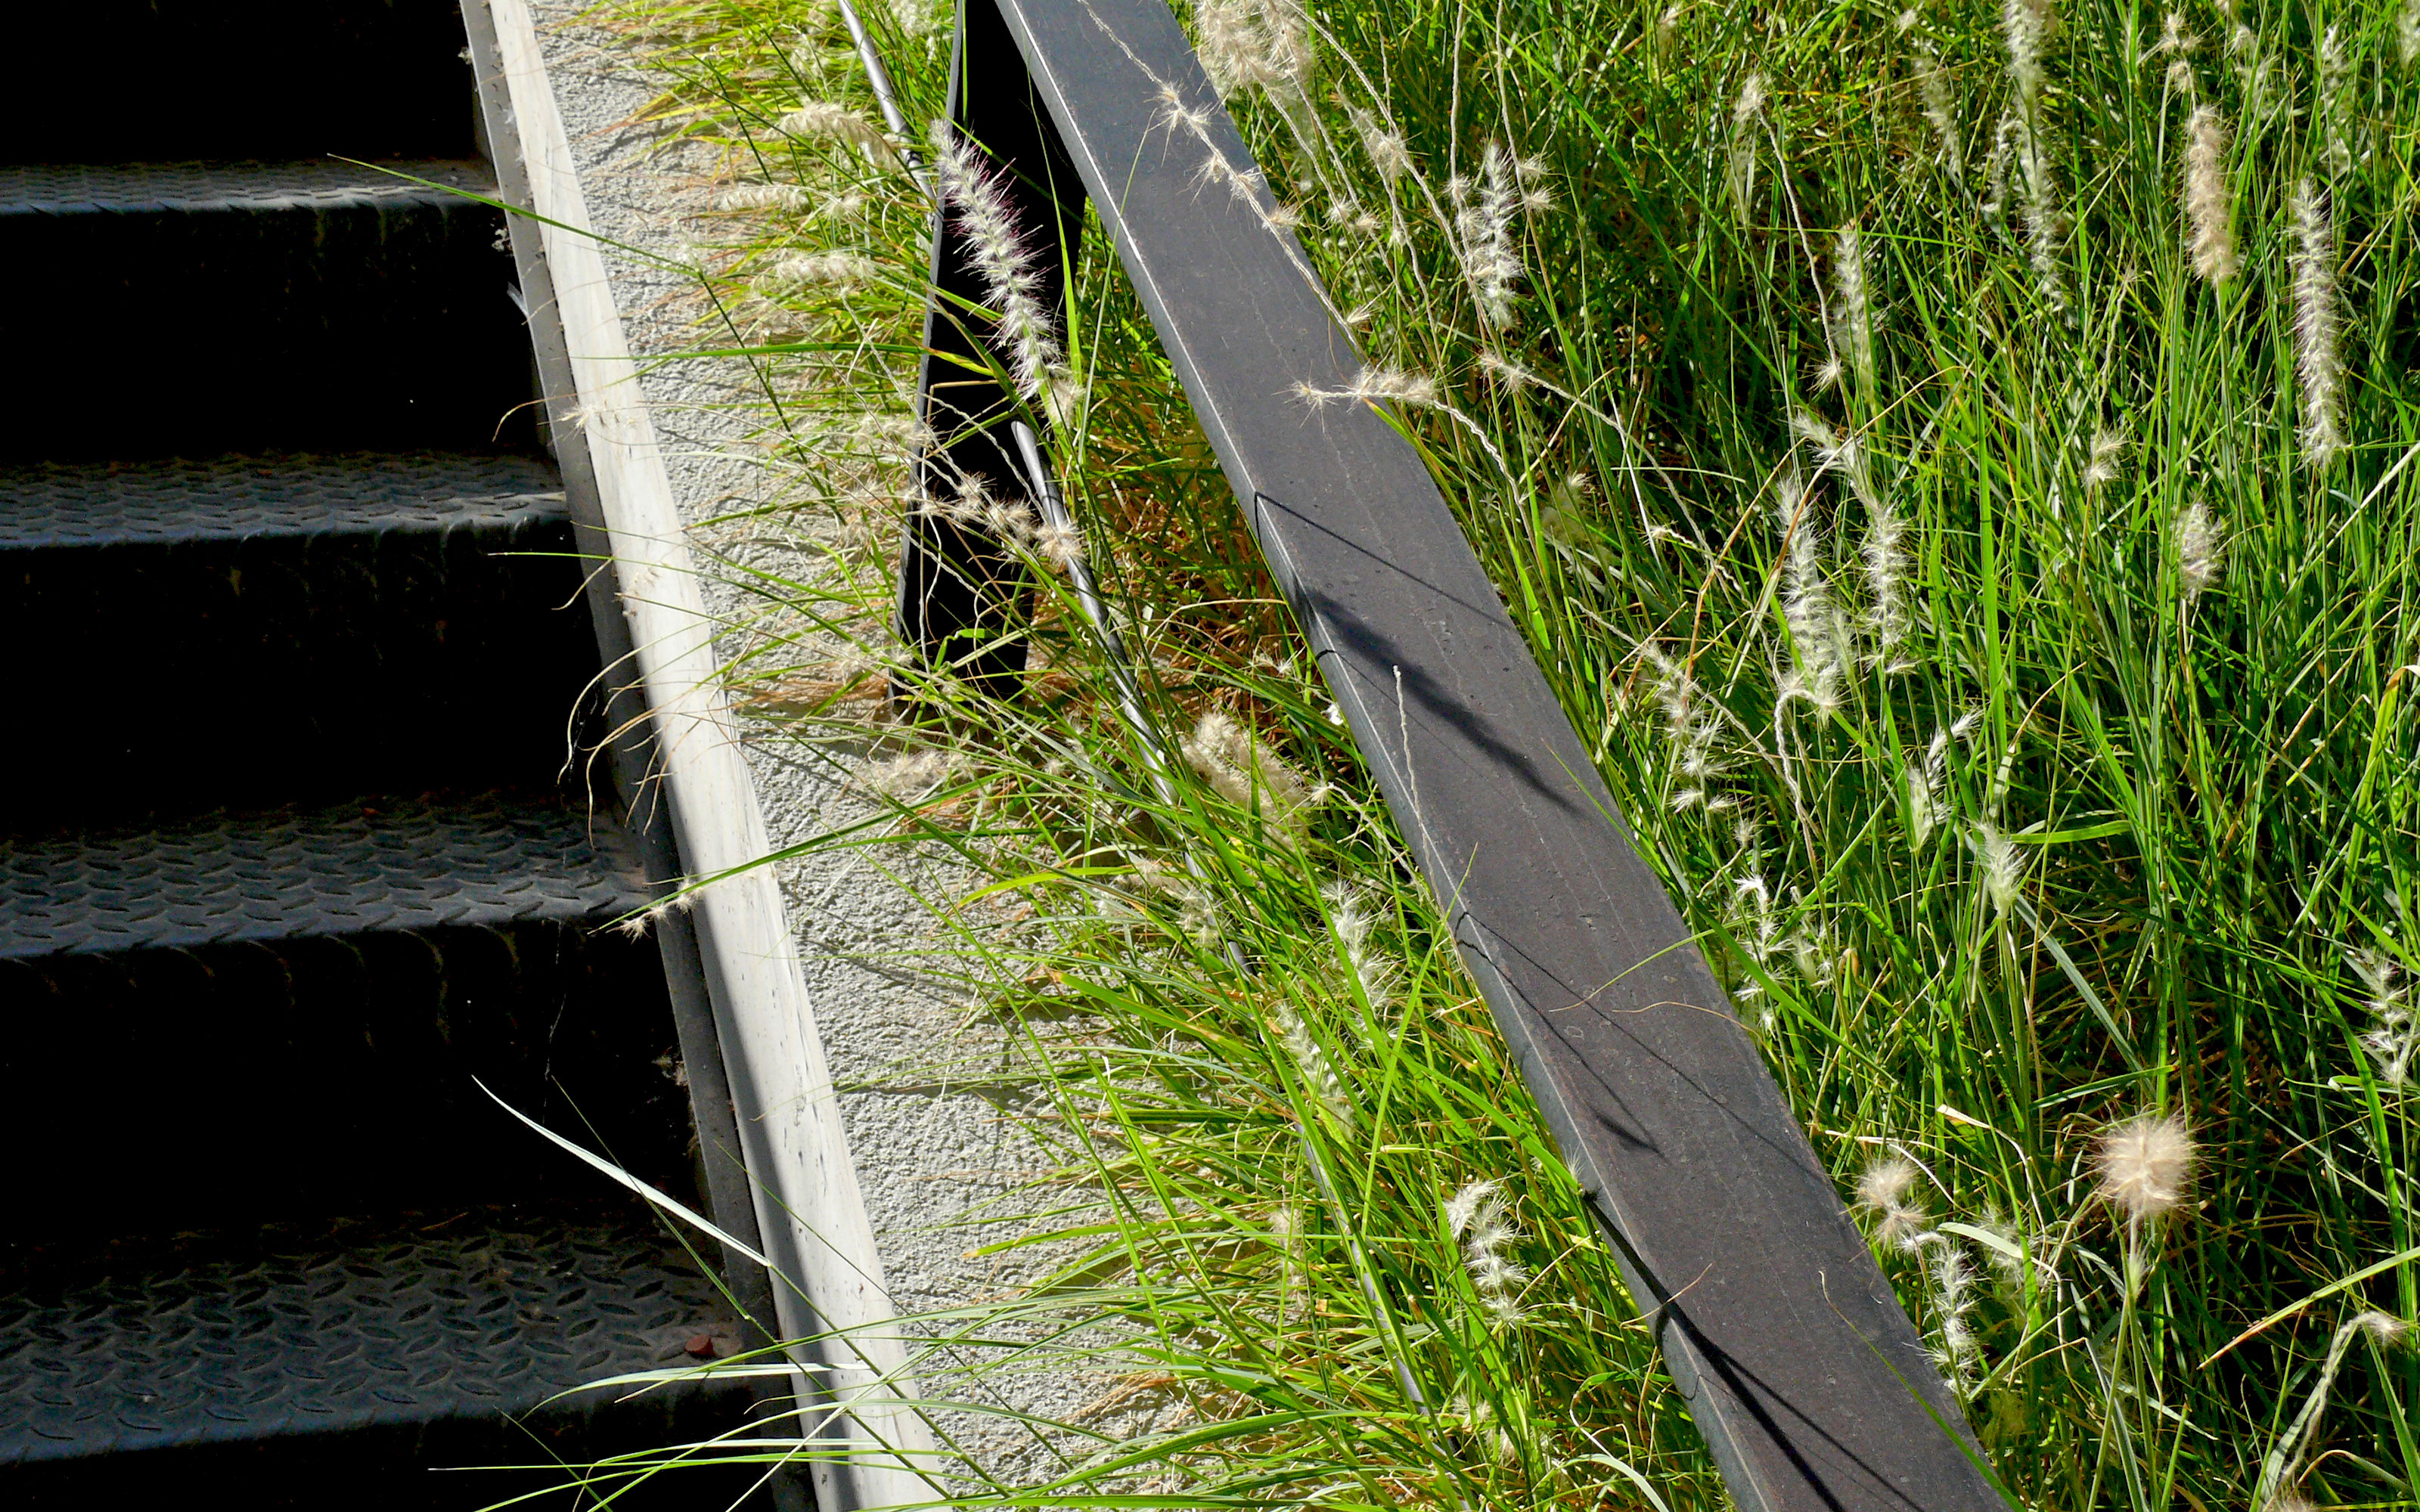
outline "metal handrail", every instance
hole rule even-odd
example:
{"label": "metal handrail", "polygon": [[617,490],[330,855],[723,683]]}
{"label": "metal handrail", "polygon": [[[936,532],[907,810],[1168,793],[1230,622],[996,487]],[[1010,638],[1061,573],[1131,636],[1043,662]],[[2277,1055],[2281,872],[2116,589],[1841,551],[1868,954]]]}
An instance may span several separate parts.
{"label": "metal handrail", "polygon": [[[965,0],[950,92],[953,127],[985,147],[1032,224],[1059,228],[1048,252],[1063,259],[1083,206],[1065,182],[1071,167],[1109,232],[1324,674],[1491,1008],[1739,1506],[1758,1511],[2003,1508],[1959,1409],[1656,874],[1641,860],[1612,796],[1420,459],[1388,417],[1370,405],[1312,406],[1299,394],[1356,393],[1363,363],[1165,0]],[[972,473],[1010,498],[1057,501],[1007,450],[1016,395],[969,376],[1006,365],[972,308],[975,276],[944,207],[939,213],[920,416],[940,440],[918,463],[926,486]],[[913,646],[1011,687],[1021,659],[1019,569],[999,544],[925,509],[903,543],[901,631]]]}

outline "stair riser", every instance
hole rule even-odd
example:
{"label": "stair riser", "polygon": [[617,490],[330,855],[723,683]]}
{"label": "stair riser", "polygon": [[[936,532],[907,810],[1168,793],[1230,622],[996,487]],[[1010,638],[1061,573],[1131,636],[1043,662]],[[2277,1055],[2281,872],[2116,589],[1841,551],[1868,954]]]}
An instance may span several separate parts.
{"label": "stair riser", "polygon": [[116,1231],[163,1232],[302,1212],[367,1212],[513,1200],[587,1188],[600,1180],[498,1107],[476,1083],[535,1119],[613,1155],[651,1183],[684,1190],[691,1180],[687,1094],[670,1072],[675,1052],[654,942],[577,926],[527,924],[503,929],[436,930],[0,963],[0,1013],[14,1029],[0,1056],[0,1141],[44,1155],[19,1167],[16,1197],[0,1215],[0,1242],[59,1242],[100,1191],[116,1191]]}
{"label": "stair riser", "polygon": [[333,449],[525,444],[534,438],[530,360],[521,318],[506,293],[514,276],[508,254],[497,249],[502,213],[471,201],[397,201],[275,209],[126,210],[0,215],[0,279],[20,289],[55,291],[0,308],[0,344],[40,367],[41,382],[22,387],[20,414],[1,444],[12,457],[148,456],[286,448]]}
{"label": "stair riser", "polygon": [[0,779],[16,796],[1,824],[25,833],[78,822],[139,820],[147,814],[339,799],[365,793],[551,785],[563,768],[596,656],[568,524],[541,518],[504,527],[19,550],[0,558],[10,578],[0,619],[16,644],[57,649],[21,667],[15,686],[29,706],[56,712],[47,738],[0,750]]}
{"label": "stair riser", "polygon": [[13,39],[27,58],[105,60],[109,103],[96,104],[90,69],[59,66],[21,69],[0,112],[0,150],[16,162],[119,162],[159,157],[167,130],[178,157],[298,159],[338,153],[357,158],[468,156],[474,148],[471,69],[460,55],[464,38],[457,6],[437,0],[318,4],[306,0],[92,0],[73,7],[26,6],[11,16]]}

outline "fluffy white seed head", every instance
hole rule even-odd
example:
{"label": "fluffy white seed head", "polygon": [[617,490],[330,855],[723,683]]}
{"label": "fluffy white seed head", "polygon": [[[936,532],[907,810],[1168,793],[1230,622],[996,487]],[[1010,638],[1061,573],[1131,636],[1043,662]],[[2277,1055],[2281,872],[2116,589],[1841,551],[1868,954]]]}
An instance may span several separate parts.
{"label": "fluffy white seed head", "polygon": [[2408,69],[2420,62],[2420,0],[2408,0],[2397,16],[2397,33],[2399,63]]}
{"label": "fluffy white seed head", "polygon": [[985,283],[986,303],[998,316],[996,337],[1001,358],[1025,398],[1042,401],[1070,379],[1057,325],[1045,301],[1044,275],[1028,238],[996,176],[980,160],[974,148],[946,121],[936,120],[930,129],[935,186],[968,242],[970,255]]}
{"label": "fluffy white seed head", "polygon": [[1332,1059],[1293,1006],[1280,1002],[1270,1014],[1270,1026],[1276,1030],[1280,1043],[1295,1065],[1304,1085],[1320,1105],[1341,1126],[1349,1128],[1354,1122],[1355,1107]]}
{"label": "fluffy white seed head", "polygon": [[1920,1248],[1930,1233],[1930,1220],[1917,1187],[1921,1173],[1914,1162],[1903,1155],[1893,1155],[1871,1162],[1858,1179],[1856,1205],[1876,1217],[1875,1239],[1889,1247],[1913,1252]]}
{"label": "fluffy white seed head", "polygon": [[1835,238],[1834,277],[1836,297],[1848,359],[1863,391],[1871,393],[1875,369],[1873,326],[1869,287],[1867,262],[1859,225],[1854,220],[1842,227]]}
{"label": "fluffy white seed head", "polygon": [[2100,1176],[2102,1196],[2132,1225],[2156,1219],[2175,1210],[2184,1200],[2197,1159],[2198,1149],[2182,1116],[2146,1114],[2137,1115],[2105,1127],[2095,1139],[2094,1163]]}
{"label": "fluffy white seed head", "polygon": [[810,287],[823,286],[844,295],[880,278],[880,267],[862,254],[844,250],[812,254],[791,254],[781,257],[754,276],[751,285],[759,293],[772,299],[795,294]]}
{"label": "fluffy white seed head", "polygon": [[1304,826],[1306,811],[1325,796],[1325,789],[1314,789],[1280,756],[1226,711],[1214,708],[1202,715],[1194,732],[1180,742],[1180,753],[1208,786],[1221,797],[1239,808],[1257,810],[1264,822],[1282,834],[1298,835]]}
{"label": "fluffy white seed head", "polygon": [[2305,177],[2299,184],[2292,201],[2296,248],[2293,258],[2296,318],[2297,368],[2304,455],[2313,470],[2324,469],[2343,447],[2341,340],[2337,298],[2337,255],[2326,193],[2314,179]]}
{"label": "fluffy white seed head", "polygon": [[2041,54],[2050,15],[2050,0],[2003,0],[2002,23],[2010,78],[2016,91],[2021,111],[2029,117],[2037,107],[2043,82]]}
{"label": "fluffy white seed head", "polygon": [[1996,913],[2004,915],[2014,907],[2020,897],[2026,868],[2015,840],[1990,823],[1978,825],[1976,836],[1984,892]]}
{"label": "fluffy white seed head", "polygon": [[1970,1388],[1978,1348],[1971,1319],[1979,1299],[1976,1294],[1977,1275],[1962,1248],[1946,1238],[1932,1247],[1929,1274],[1931,1310],[1939,1340],[1933,1357],[1950,1384],[1962,1395]]}
{"label": "fluffy white seed head", "polygon": [[1913,69],[1922,112],[1932,131],[1940,160],[1954,183],[1962,184],[1964,164],[1962,133],[1959,126],[1951,83],[1935,51],[1929,42],[1918,41],[1915,46]]}
{"label": "fluffy white seed head", "polygon": [[1392,185],[1411,172],[1412,162],[1405,137],[1371,112],[1355,108],[1350,114],[1372,164],[1385,183]]}
{"label": "fluffy white seed head", "polygon": [[1299,100],[1311,83],[1316,62],[1311,30],[1298,0],[1208,0],[1195,9],[1200,53],[1206,72],[1222,94],[1231,98],[1248,88],[1256,88]]}
{"label": "fluffy white seed head", "polygon": [[1321,894],[1328,906],[1328,919],[1349,968],[1353,971],[1367,1003],[1376,1008],[1390,1001],[1402,972],[1398,964],[1381,952],[1374,940],[1378,918],[1360,893],[1340,881],[1324,887]]}
{"label": "fluffy white seed head", "polygon": [[1513,322],[1517,285],[1524,270],[1515,242],[1516,220],[1524,201],[1512,159],[1500,144],[1490,141],[1482,149],[1480,179],[1475,183],[1458,177],[1448,183],[1449,197],[1455,208],[1454,226],[1466,277],[1482,318],[1490,327],[1501,330]]}
{"label": "fluffy white seed head", "polygon": [[2214,105],[2202,104],[2189,117],[2182,194],[2195,271],[2207,282],[2221,285],[2234,276],[2239,268],[2231,224],[2232,196],[2227,173],[2229,126]]}
{"label": "fluffy white seed head", "polygon": [[2355,156],[2351,113],[2351,57],[2341,26],[2330,26],[2323,35],[2319,56],[2319,116],[2322,138],[2322,162],[2331,182],[2338,181],[2353,168]]}
{"label": "fluffy white seed head", "polygon": [[2383,1348],[2393,1348],[2404,1343],[2412,1332],[2412,1325],[2407,1320],[2372,1308],[2358,1314],[2352,1320],[2353,1325]]}
{"label": "fluffy white seed head", "polygon": [[813,208],[815,201],[803,187],[793,184],[764,182],[745,182],[727,186],[715,194],[717,208],[737,211],[775,211],[801,214]]}
{"label": "fluffy white seed head", "polygon": [[1295,385],[1295,395],[1317,409],[1334,402],[1388,403],[1419,408],[1435,408],[1442,403],[1442,393],[1434,378],[1373,364],[1362,369],[1351,385],[1342,389],[1320,389],[1306,382]]}
{"label": "fluffy white seed head", "polygon": [[1081,532],[1071,524],[1054,524],[1044,525],[1034,535],[1033,548],[1037,555],[1058,572],[1066,573],[1087,558]]}
{"label": "fluffy white seed head", "polygon": [[895,153],[878,128],[860,112],[834,101],[809,100],[781,117],[776,123],[777,130],[792,137],[830,139],[857,147],[883,162],[895,162]]}
{"label": "fluffy white seed head", "polygon": [[2397,1091],[2410,1086],[2415,1053],[2420,1053],[2420,1018],[2412,1010],[2408,983],[2402,980],[2399,964],[2395,957],[2374,948],[2351,951],[2347,960],[2360,982],[2369,1021],[2358,1041],[2371,1059],[2381,1084]]}
{"label": "fluffy white seed head", "polygon": [[2201,499],[2195,499],[2178,514],[2174,529],[2179,591],[2183,609],[2189,612],[2200,596],[2216,583],[2223,569],[2226,536],[2223,523],[2213,517]]}
{"label": "fluffy white seed head", "polygon": [[1732,111],[1732,123],[1735,128],[1743,127],[1763,111],[1768,96],[1768,82],[1763,72],[1751,72],[1745,81]]}
{"label": "fluffy white seed head", "polygon": [[1500,1326],[1516,1326],[1525,1317],[1517,1297],[1518,1288],[1528,1280],[1528,1273],[1505,1252],[1523,1236],[1501,1192],[1500,1184],[1493,1180],[1470,1182],[1445,1202],[1445,1211],[1451,1234],[1462,1242],[1462,1257],[1490,1319]]}
{"label": "fluffy white seed head", "polygon": [[2117,481],[2120,474],[2120,465],[2126,442],[2125,435],[2113,427],[2102,426],[2096,428],[2090,442],[2083,480],[2087,489],[2098,489]]}

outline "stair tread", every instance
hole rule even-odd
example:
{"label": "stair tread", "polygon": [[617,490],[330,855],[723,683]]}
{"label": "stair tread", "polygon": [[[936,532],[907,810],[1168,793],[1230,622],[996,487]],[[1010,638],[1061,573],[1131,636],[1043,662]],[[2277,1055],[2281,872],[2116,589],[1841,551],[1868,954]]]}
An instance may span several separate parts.
{"label": "stair tread", "polygon": [[196,947],[214,943],[542,920],[608,920],[646,903],[646,892],[629,839],[612,823],[557,803],[490,795],[467,800],[376,800],[312,810],[211,816],[172,827],[0,842],[0,958]]}
{"label": "stair tread", "polygon": [[[481,1209],[276,1227],[226,1237],[182,1235],[170,1243],[122,1242],[97,1256],[21,1256],[0,1265],[0,1464],[127,1451],[525,1413],[557,1394],[614,1374],[690,1364],[682,1346],[702,1334],[731,1349],[727,1310],[690,1256],[633,1201],[539,1209]],[[568,1410],[603,1406],[602,1395],[582,1394]]]}
{"label": "stair tread", "polygon": [[237,456],[131,463],[42,464],[0,467],[0,549],[218,540],[341,533],[510,527],[566,516],[561,482],[551,467],[535,457],[433,452]]}
{"label": "stair tread", "polygon": [[492,199],[497,194],[492,171],[479,161],[415,160],[367,167],[330,158],[294,162],[180,162],[0,165],[0,215],[128,212],[206,212],[313,209],[365,206],[458,203],[460,189]]}

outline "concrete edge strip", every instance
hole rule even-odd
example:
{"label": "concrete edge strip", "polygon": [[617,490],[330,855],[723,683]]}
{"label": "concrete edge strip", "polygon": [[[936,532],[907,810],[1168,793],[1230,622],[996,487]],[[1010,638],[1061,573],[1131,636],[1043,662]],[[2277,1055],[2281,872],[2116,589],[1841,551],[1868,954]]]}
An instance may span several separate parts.
{"label": "concrete edge strip", "polygon": [[[827,1347],[826,1388],[848,1403],[860,1433],[914,1461],[932,1450],[931,1428],[914,1407],[906,1340],[887,1323],[894,1315],[792,932],[772,870],[753,865],[773,848],[721,683],[714,630],[602,258],[526,0],[489,0],[496,38],[570,360],[583,424],[684,861],[694,876],[722,879],[698,891],[694,910],[768,1256],[793,1286],[775,1288],[781,1326],[786,1336],[852,1330],[851,1342]],[[936,1489],[901,1460],[877,1456],[814,1468],[820,1503],[829,1511],[930,1501]]]}

